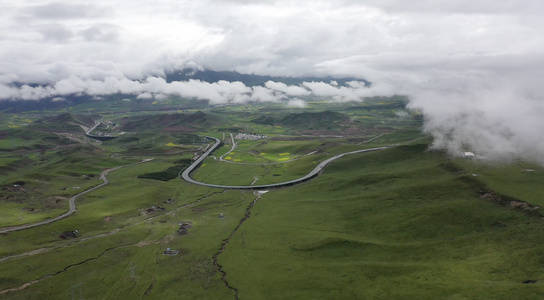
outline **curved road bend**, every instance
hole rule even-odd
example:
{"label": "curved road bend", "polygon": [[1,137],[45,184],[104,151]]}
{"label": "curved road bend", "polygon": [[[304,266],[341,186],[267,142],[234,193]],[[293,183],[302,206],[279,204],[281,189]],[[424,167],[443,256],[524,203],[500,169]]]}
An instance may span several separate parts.
{"label": "curved road bend", "polygon": [[315,176],[327,165],[331,162],[345,155],[368,152],[376,151],[391,148],[389,147],[382,147],[358,150],[336,155],[322,162],[306,175],[296,179],[279,183],[269,184],[264,185],[242,186],[219,185],[215,184],[210,184],[194,180],[190,177],[190,173],[220,144],[220,140],[213,137],[206,136],[206,138],[216,140],[215,144],[211,147],[186,169],[182,172],[182,178],[191,183],[211,187],[227,189],[244,189],[251,190],[272,188],[290,185],[305,181]]}
{"label": "curved road bend", "polygon": [[77,211],[75,201],[78,197],[102,187],[108,184],[109,180],[105,177],[109,174],[107,173],[126,167],[147,162],[153,160],[153,158],[145,159],[139,162],[134,163],[109,169],[106,170],[101,173],[100,177],[104,182],[101,184],[86,190],[82,192],[75,195],[69,199],[69,210],[65,213],[55,218],[40,222],[15,226],[0,228],[0,234],[31,228],[47,224],[49,224],[67,217]]}

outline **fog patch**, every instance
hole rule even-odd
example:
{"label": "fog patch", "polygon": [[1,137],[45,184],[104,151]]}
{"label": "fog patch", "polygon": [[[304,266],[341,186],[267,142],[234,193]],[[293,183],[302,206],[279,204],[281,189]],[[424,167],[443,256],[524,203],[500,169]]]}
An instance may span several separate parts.
{"label": "fog patch", "polygon": [[395,115],[399,117],[399,118],[406,119],[410,117],[410,115],[407,111],[401,110],[395,112]]}
{"label": "fog patch", "polygon": [[[380,93],[379,88],[383,85],[368,86],[363,82],[351,82],[345,86],[339,86],[335,81],[331,84],[323,82],[304,82],[300,85],[288,85],[281,82],[267,81],[264,86],[247,86],[243,83],[237,81],[233,82],[222,80],[213,83],[197,80],[167,82],[163,77],[149,77],[144,80],[133,80],[120,76],[108,76],[101,80],[85,79],[71,74],[69,77],[58,81],[53,84],[45,86],[34,86],[24,85],[20,87],[4,84],[0,84],[0,99],[23,100],[37,100],[46,98],[76,95],[103,96],[117,94],[123,94],[136,95],[136,99],[156,99],[167,95],[171,95],[198,100],[208,100],[212,105],[219,104],[241,104],[251,102],[279,102],[293,100],[292,105],[300,108],[303,104],[298,97],[309,97],[332,102],[362,101],[367,97]],[[105,69],[110,66],[97,64],[97,68]]]}
{"label": "fog patch", "polygon": [[290,107],[299,108],[303,108],[307,107],[307,102],[301,99],[296,98],[288,101],[287,106]]}
{"label": "fog patch", "polygon": [[408,107],[420,110],[424,116],[424,131],[434,137],[432,148],[445,150],[452,156],[461,156],[464,151],[470,151],[494,161],[501,161],[508,162],[514,160],[521,159],[544,164],[544,134],[542,128],[544,128],[544,104],[540,98],[534,96],[535,90],[518,90],[511,85],[492,85],[485,88],[473,88],[456,92],[448,91],[419,92],[412,96]]}

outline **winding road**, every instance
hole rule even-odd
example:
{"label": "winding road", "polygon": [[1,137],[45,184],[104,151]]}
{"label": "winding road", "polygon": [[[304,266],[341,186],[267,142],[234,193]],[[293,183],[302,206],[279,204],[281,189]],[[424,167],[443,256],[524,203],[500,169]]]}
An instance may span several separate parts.
{"label": "winding road", "polygon": [[[232,146],[230,150],[226,153],[220,156],[219,160],[221,161],[225,161],[223,157],[233,152],[236,147],[236,143],[234,137],[232,133],[230,133],[231,138],[232,142]],[[215,138],[214,138],[212,139],[219,140]],[[211,137],[206,137],[209,138]]]}
{"label": "winding road", "polygon": [[96,186],[86,190],[73,196],[69,200],[69,210],[65,213],[55,218],[40,222],[20,225],[8,227],[0,228],[0,234],[21,230],[35,227],[47,224],[49,224],[67,217],[77,211],[75,201],[78,197],[88,193],[104,186],[110,182],[106,177],[109,173],[124,167],[130,166],[147,162],[153,160],[153,158],[148,158],[150,159],[145,159],[139,162],[134,163],[109,169],[106,170],[101,173],[100,177],[104,182]]}
{"label": "winding road", "polygon": [[352,151],[336,155],[322,162],[306,175],[299,178],[279,183],[260,185],[238,186],[211,184],[198,181],[191,178],[190,173],[212,152],[220,145],[221,141],[214,137],[205,136],[206,138],[215,140],[215,144],[211,147],[188,167],[183,171],[182,176],[183,179],[191,183],[209,187],[228,189],[253,190],[279,187],[291,185],[308,180],[316,176],[326,165],[335,160],[346,155],[360,153],[382,150],[390,148],[391,147],[381,147]]}

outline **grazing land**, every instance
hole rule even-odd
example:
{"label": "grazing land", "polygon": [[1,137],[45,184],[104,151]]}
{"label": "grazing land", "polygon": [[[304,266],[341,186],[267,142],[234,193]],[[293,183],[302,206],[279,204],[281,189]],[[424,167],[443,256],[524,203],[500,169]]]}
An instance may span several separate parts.
{"label": "grazing land", "polygon": [[[493,164],[484,160],[448,157],[442,152],[429,150],[432,139],[421,133],[422,115],[406,109],[403,97],[372,98],[360,103],[334,104],[310,101],[305,109],[288,107],[280,103],[213,107],[200,102],[166,100],[155,104],[120,99],[59,110],[0,113],[0,229],[50,220],[69,210],[69,198],[102,183],[100,174],[106,170],[126,165],[105,175],[110,183],[76,198],[76,213],[50,224],[0,234],[0,299],[418,299],[540,299],[544,290],[544,227],[540,206],[544,205],[544,168],[521,161]],[[346,155],[330,163],[317,177],[296,185],[260,191],[219,189],[192,184],[180,179],[180,173],[214,143],[203,136],[219,138],[222,145],[204,160],[191,175],[197,181],[225,185],[261,185],[301,178],[329,157],[357,150],[389,146],[381,151]],[[99,130],[113,138],[99,141],[84,134],[98,121],[103,122]],[[134,163],[153,158],[144,164]]]}

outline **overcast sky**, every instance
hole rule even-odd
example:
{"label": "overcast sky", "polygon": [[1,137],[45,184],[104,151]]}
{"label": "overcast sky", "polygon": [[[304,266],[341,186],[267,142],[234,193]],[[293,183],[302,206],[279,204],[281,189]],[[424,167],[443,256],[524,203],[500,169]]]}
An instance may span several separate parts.
{"label": "overcast sky", "polygon": [[[61,96],[75,91],[96,95],[101,93],[130,92],[145,97],[158,97],[164,93],[177,93],[183,96],[207,98],[216,102],[270,101],[310,94],[329,97],[336,101],[360,100],[369,95],[405,94],[411,98],[411,107],[422,109],[426,116],[426,130],[436,136],[436,146],[457,152],[464,148],[474,149],[489,156],[512,156],[520,153],[535,160],[544,162],[543,105],[544,85],[540,82],[544,76],[544,0],[429,0],[411,1],[397,0],[277,1],[267,0],[131,1],[109,0],[55,2],[36,0],[0,1],[0,99],[34,99],[44,96]],[[254,89],[235,83],[204,84],[200,82],[168,84],[155,77],[184,66],[198,66],[219,70],[236,70],[243,73],[296,76],[300,75],[355,76],[374,82],[372,89],[354,85],[343,89],[334,85],[290,87],[270,83],[261,89]],[[7,86],[12,81],[47,83],[50,89]]]}

